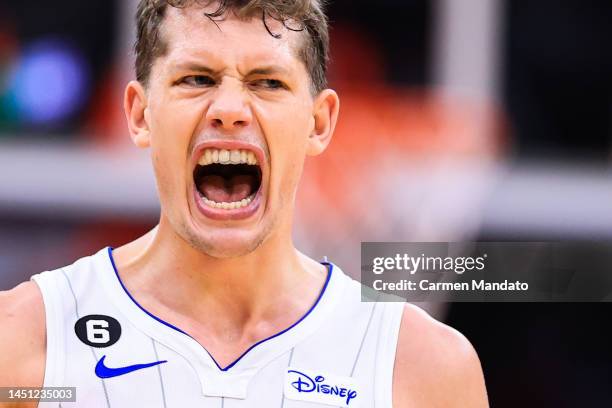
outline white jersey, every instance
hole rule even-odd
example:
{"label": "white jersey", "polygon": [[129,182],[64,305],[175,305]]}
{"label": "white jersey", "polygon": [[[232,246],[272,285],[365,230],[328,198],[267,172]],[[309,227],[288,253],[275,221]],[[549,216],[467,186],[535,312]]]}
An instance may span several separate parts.
{"label": "white jersey", "polygon": [[334,406],[338,407],[391,408],[393,370],[398,336],[403,307],[403,303],[361,302],[361,285],[344,274],[336,265],[328,264],[328,277],[320,296],[311,310],[292,326],[254,345],[230,365],[221,368],[202,346],[185,332],[145,310],[124,287],[115,267],[110,247],[66,267],[32,276],[42,291],[46,314],[47,352],[44,387],[76,387],[76,402],[60,403],[40,403],[40,407],[129,408],[139,407],[300,408]]}

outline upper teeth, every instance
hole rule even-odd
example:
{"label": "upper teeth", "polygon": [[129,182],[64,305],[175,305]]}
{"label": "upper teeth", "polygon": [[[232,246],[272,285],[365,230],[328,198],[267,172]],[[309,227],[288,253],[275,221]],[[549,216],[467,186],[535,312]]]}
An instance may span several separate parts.
{"label": "upper teeth", "polygon": [[198,162],[199,165],[206,165],[214,163],[227,164],[243,164],[256,165],[258,162],[254,153],[246,150],[230,150],[209,148],[204,151]]}

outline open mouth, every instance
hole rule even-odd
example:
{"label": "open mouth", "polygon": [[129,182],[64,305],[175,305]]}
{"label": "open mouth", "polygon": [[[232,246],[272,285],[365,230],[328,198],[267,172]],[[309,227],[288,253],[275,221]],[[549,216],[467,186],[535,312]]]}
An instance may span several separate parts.
{"label": "open mouth", "polygon": [[248,150],[238,149],[227,150],[223,149],[207,148],[200,158],[193,173],[195,185],[205,205],[212,208],[227,210],[234,210],[248,207],[254,199],[262,184],[262,173],[260,165],[254,153]]}

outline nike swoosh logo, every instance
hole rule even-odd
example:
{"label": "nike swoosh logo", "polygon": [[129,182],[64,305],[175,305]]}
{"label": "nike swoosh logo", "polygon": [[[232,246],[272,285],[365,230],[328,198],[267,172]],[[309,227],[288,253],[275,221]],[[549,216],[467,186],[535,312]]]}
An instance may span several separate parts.
{"label": "nike swoosh logo", "polygon": [[127,374],[131,372],[155,366],[167,362],[167,360],[159,361],[151,363],[143,364],[139,364],[116,368],[110,368],[104,365],[104,361],[106,357],[104,354],[97,363],[95,369],[95,373],[98,377],[103,379],[115,377]]}

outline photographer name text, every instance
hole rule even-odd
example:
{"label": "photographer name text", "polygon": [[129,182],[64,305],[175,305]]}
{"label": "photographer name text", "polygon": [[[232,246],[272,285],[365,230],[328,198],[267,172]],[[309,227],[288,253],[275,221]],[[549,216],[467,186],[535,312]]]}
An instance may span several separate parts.
{"label": "photographer name text", "polygon": [[417,282],[405,279],[394,282],[387,282],[380,279],[373,281],[373,289],[380,291],[527,291],[529,287],[528,283],[519,281],[510,281],[506,280],[499,282],[488,282],[484,280],[471,280],[471,282],[433,282],[425,279]]}

